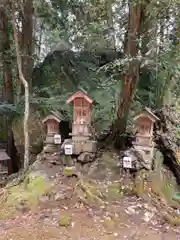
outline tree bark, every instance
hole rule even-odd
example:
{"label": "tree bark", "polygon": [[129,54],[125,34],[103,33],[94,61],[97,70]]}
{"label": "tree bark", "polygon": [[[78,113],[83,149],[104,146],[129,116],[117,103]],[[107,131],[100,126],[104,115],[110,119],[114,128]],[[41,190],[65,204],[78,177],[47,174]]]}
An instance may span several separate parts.
{"label": "tree bark", "polygon": [[[13,104],[14,100],[13,81],[12,71],[11,54],[11,50],[9,36],[9,29],[8,24],[9,26],[8,11],[8,7],[7,3],[4,2],[0,7],[0,22],[1,42],[2,61],[3,69],[3,100],[9,104]],[[8,161],[8,172],[9,174],[13,173],[14,169],[13,168],[13,164],[17,162],[17,153],[13,150],[16,149],[15,146],[13,139],[12,124],[12,120],[10,117],[4,116],[5,120],[5,125],[4,127],[7,134],[7,140],[8,144],[6,149],[8,154],[12,161]]]}
{"label": "tree bark", "polygon": [[10,50],[11,50],[10,45],[9,39],[8,22],[7,12],[5,7],[1,6],[0,9],[0,22],[1,38],[2,38],[1,42],[2,50],[1,48],[2,56],[3,67],[4,85],[4,100],[12,104],[13,102],[13,92],[12,73],[12,68]]}
{"label": "tree bark", "polygon": [[118,103],[117,114],[117,118],[114,125],[113,130],[113,134],[116,141],[116,146],[118,147],[120,145],[119,138],[121,134],[125,133],[127,125],[129,111],[134,94],[139,78],[139,73],[140,63],[135,59],[137,55],[138,51],[138,39],[140,32],[141,21],[143,8],[142,4],[138,3],[135,4],[133,1],[129,3],[129,19],[128,28],[127,41],[125,49],[128,56],[128,57],[132,59],[129,63],[129,66],[127,71],[124,75],[123,87],[119,97]]}
{"label": "tree bark", "polygon": [[19,77],[24,87],[25,93],[25,101],[24,120],[24,168],[27,169],[29,165],[29,134],[28,129],[29,111],[30,107],[29,106],[29,87],[28,82],[25,78],[23,74],[22,69],[20,53],[18,38],[18,36],[16,26],[16,22],[15,11],[13,7],[12,12],[12,21],[14,36],[15,46],[16,50],[17,62]]}
{"label": "tree bark", "polygon": [[32,73],[34,61],[33,58],[33,10],[33,0],[23,0],[22,10],[23,8],[22,17],[22,36],[21,41],[22,61],[22,71],[25,78],[28,82],[29,86],[29,90],[31,94],[32,90]]}
{"label": "tree bark", "polygon": [[115,33],[114,28],[113,15],[113,11],[112,7],[113,3],[113,0],[106,0],[105,5],[106,3],[107,19],[108,28],[109,32],[108,30],[109,35],[108,33],[109,37],[109,48],[112,49],[116,49],[116,44]]}

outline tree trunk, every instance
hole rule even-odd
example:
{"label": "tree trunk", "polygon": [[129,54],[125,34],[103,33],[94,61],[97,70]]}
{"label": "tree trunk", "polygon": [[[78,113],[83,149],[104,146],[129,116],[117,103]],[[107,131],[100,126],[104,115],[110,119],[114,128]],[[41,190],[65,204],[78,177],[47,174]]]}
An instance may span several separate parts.
{"label": "tree trunk", "polygon": [[116,44],[115,33],[114,28],[113,15],[113,11],[112,7],[113,3],[113,0],[106,0],[105,4],[106,3],[107,18],[108,30],[109,44],[109,48],[112,49],[116,49]]}
{"label": "tree trunk", "polygon": [[[149,0],[146,0],[146,2],[144,2],[144,7],[142,12],[141,21],[141,31],[140,29],[141,35],[141,53],[145,58],[146,53],[149,51],[151,46],[149,46],[150,42],[152,46],[151,40],[156,39],[156,35],[155,28],[156,30],[155,24],[152,20],[151,16],[149,16],[149,14],[146,8],[149,4]],[[148,56],[151,57],[156,57],[154,56]]]}
{"label": "tree trunk", "polygon": [[[9,26],[8,15],[8,8],[7,4],[4,3],[4,4],[0,6],[0,22],[1,42],[2,61],[3,67],[3,78],[4,82],[3,91],[3,100],[7,102],[8,103],[13,104],[14,101],[13,96],[14,98],[13,87],[12,66],[11,61],[11,56],[10,52],[11,50],[9,38],[9,31],[8,24]],[[13,168],[13,164],[17,162],[18,158],[14,141],[13,140],[12,123],[12,119],[9,117],[4,116],[6,122],[5,131],[7,132],[8,144],[7,148],[7,152],[11,159],[12,160],[8,162],[8,171],[10,175],[12,173],[17,170]]]}
{"label": "tree trunk", "polygon": [[22,72],[26,80],[28,81],[30,93],[31,93],[32,89],[32,73],[34,61],[33,58],[33,0],[23,0],[23,4],[22,9],[23,9],[22,18],[22,37],[21,42],[22,60]]}
{"label": "tree trunk", "polygon": [[139,78],[139,71],[140,63],[135,59],[137,55],[138,51],[138,39],[140,31],[141,20],[142,16],[142,11],[143,9],[141,4],[134,4],[134,2],[130,2],[129,5],[129,19],[128,28],[127,41],[125,49],[127,54],[129,58],[133,59],[129,64],[128,70],[127,71],[124,75],[123,87],[119,97],[117,113],[117,118],[114,125],[113,130],[113,134],[116,141],[116,146],[119,146],[119,137],[126,131],[128,116],[131,104],[136,88]]}
{"label": "tree trunk", "polygon": [[8,29],[8,20],[7,13],[5,7],[0,7],[0,21],[1,39],[2,39],[1,42],[2,50],[1,48],[2,55],[3,67],[4,85],[4,100],[8,102],[9,103],[13,103],[13,92],[12,73],[11,59],[10,50],[9,34]]}
{"label": "tree trunk", "polygon": [[[161,19],[159,24],[160,26],[160,39],[161,45],[159,48],[159,54],[163,53],[164,49],[163,48],[165,42],[173,36],[172,40],[171,51],[169,57],[170,60],[171,58],[171,65],[177,66],[176,65],[179,60],[179,56],[178,58],[177,54],[180,45],[179,40],[180,35],[179,31],[180,25],[179,21],[180,15],[178,11],[175,15],[175,12],[174,14],[176,17],[174,21],[174,25],[171,33],[168,32],[169,29],[168,24],[169,19],[171,19],[171,15],[168,10],[166,16],[166,17]],[[158,81],[157,90],[156,104],[159,109],[162,108],[167,105],[169,107],[172,103],[172,94],[173,90],[177,83],[177,79],[173,79],[174,74],[172,74],[170,70],[168,73],[166,77],[163,81]],[[169,35],[172,34],[172,36]],[[167,69],[164,70],[167,71]]]}
{"label": "tree trunk", "polygon": [[14,36],[15,45],[16,49],[17,63],[18,67],[19,77],[24,87],[25,93],[25,101],[24,120],[24,168],[27,169],[29,165],[29,134],[28,129],[29,111],[29,87],[28,82],[25,78],[23,74],[22,69],[20,53],[19,47],[18,36],[16,26],[16,22],[15,11],[13,7],[12,12],[12,20]]}

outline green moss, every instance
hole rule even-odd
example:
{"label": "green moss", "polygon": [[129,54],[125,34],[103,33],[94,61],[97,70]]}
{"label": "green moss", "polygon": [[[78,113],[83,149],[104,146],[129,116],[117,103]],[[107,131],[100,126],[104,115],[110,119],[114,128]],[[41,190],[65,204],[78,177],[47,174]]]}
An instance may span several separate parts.
{"label": "green moss", "polygon": [[163,186],[162,181],[162,176],[161,172],[157,171],[159,172],[155,172],[151,173],[149,177],[147,182],[149,190],[150,188],[151,190],[155,195],[160,196],[162,195],[162,190]]}
{"label": "green moss", "polygon": [[164,215],[165,222],[166,221],[170,224],[174,226],[179,226],[180,224],[180,216],[173,216],[169,214],[168,214]]}
{"label": "green moss", "polygon": [[148,181],[148,186],[151,190],[154,193],[166,202],[168,205],[176,207],[178,204],[174,198],[176,194],[178,191],[178,187],[176,181],[176,180],[172,174],[168,171],[167,170],[163,171],[163,167],[160,171],[156,171],[150,174]]}
{"label": "green moss", "polygon": [[110,219],[105,219],[103,222],[104,227],[108,229],[113,229],[115,226],[116,225],[114,220]]}
{"label": "green moss", "polygon": [[174,178],[170,179],[172,180],[169,180],[166,182],[165,183],[162,190],[162,194],[163,196],[166,200],[169,205],[173,207],[178,207],[179,209],[179,206],[180,202],[176,201],[175,198],[174,198],[178,189],[176,182]]}
{"label": "green moss", "polygon": [[175,193],[175,194],[173,198],[173,200],[180,204],[180,193],[179,192]]}
{"label": "green moss", "polygon": [[64,176],[69,177],[74,176],[72,175],[76,174],[76,169],[73,167],[68,167],[64,168],[63,172]]}
{"label": "green moss", "polygon": [[107,186],[107,191],[106,193],[108,200],[120,200],[118,199],[122,196],[121,185],[120,183],[112,183]]}
{"label": "green moss", "polygon": [[134,185],[133,191],[138,197],[142,197],[145,193],[146,192],[145,183],[145,172],[143,170],[139,171],[136,175]]}
{"label": "green moss", "polygon": [[104,163],[106,167],[107,168],[111,170],[113,174],[117,175],[118,174],[119,176],[119,167],[117,167],[117,163],[118,163],[117,159],[113,152],[104,152],[103,157],[102,155],[102,160]]}
{"label": "green moss", "polygon": [[70,218],[68,216],[64,215],[60,217],[59,222],[59,226],[66,227],[70,225]]}
{"label": "green moss", "polygon": [[27,203],[29,207],[33,207],[37,205],[39,198],[40,197],[48,193],[50,189],[50,184],[43,178],[39,176],[32,178],[29,176],[28,176],[23,183],[17,186],[11,187],[7,190],[9,190],[8,194],[7,203],[10,205],[17,205],[23,202],[25,202]]}

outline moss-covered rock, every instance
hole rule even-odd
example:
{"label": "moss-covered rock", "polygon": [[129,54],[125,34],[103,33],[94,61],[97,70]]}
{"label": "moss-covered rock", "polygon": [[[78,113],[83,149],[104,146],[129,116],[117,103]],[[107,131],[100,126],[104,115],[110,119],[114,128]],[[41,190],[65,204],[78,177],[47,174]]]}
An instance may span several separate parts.
{"label": "moss-covered rock", "polygon": [[160,171],[161,171],[161,169],[163,165],[164,157],[162,153],[157,149],[155,147],[154,154],[153,164],[154,166],[154,171],[157,171],[155,172]]}
{"label": "moss-covered rock", "polygon": [[170,224],[174,226],[180,226],[180,216],[174,216],[169,214],[165,214],[164,216],[164,220],[168,222]]}
{"label": "moss-covered rock", "polygon": [[119,163],[119,155],[117,154],[113,151],[107,150],[102,153],[98,153],[97,159],[93,165],[92,163],[90,168],[89,171],[87,171],[89,177],[99,180],[104,180],[104,179],[112,181],[119,180],[120,174],[120,169],[118,165]]}
{"label": "moss-covered rock", "polygon": [[7,204],[13,206],[17,206],[23,202],[26,202],[29,207],[32,208],[37,206],[38,202],[40,197],[44,195],[49,194],[50,188],[51,186],[49,182],[44,178],[40,176],[37,176],[33,177],[30,175],[28,176],[27,176],[23,183],[22,183],[19,185],[11,187],[8,190]]}
{"label": "moss-covered rock", "polygon": [[179,204],[175,199],[175,197],[179,189],[175,178],[170,170],[163,167],[160,168],[162,169],[158,169],[150,174],[148,178],[147,185],[148,188],[155,194],[162,199],[169,205],[173,207],[177,207]]}
{"label": "moss-covered rock", "polygon": [[145,170],[142,170],[138,171],[135,177],[134,185],[133,190],[133,191],[138,197],[142,197],[147,193],[146,180],[145,182],[146,176],[146,172]]}
{"label": "moss-covered rock", "polygon": [[70,217],[66,216],[67,215],[62,215],[59,220],[59,226],[64,227],[68,227],[70,225],[71,221]]}
{"label": "moss-covered rock", "polygon": [[64,176],[69,177],[76,176],[77,174],[76,168],[74,167],[65,167],[63,171]]}
{"label": "moss-covered rock", "polygon": [[[35,156],[42,151],[43,146],[43,142],[45,135],[45,133],[44,126],[43,126],[41,118],[38,112],[36,111],[31,110],[31,113],[29,119],[29,127],[30,147],[30,151],[31,161],[32,163],[35,159]],[[23,125],[23,116],[15,119],[12,125],[14,134],[15,144],[20,155],[21,159],[23,159],[24,153],[24,135],[22,127]]]}
{"label": "moss-covered rock", "polygon": [[103,223],[104,227],[108,229],[109,230],[114,229],[114,228],[116,224],[114,220],[110,218],[107,218],[103,220]]}

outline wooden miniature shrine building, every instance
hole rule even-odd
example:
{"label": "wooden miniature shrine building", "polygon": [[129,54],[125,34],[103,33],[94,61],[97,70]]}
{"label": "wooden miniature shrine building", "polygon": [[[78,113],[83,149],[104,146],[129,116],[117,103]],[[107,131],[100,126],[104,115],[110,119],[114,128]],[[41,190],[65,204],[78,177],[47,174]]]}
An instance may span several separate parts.
{"label": "wooden miniature shrine building", "polygon": [[4,186],[3,185],[8,175],[8,164],[9,166],[8,162],[10,161],[10,157],[7,155],[6,150],[7,149],[1,149],[0,147],[0,186]]}
{"label": "wooden miniature shrine building", "polygon": [[147,146],[152,146],[153,142],[153,134],[154,124],[159,118],[155,115],[152,112],[149,108],[145,108],[145,110],[134,118],[134,122],[136,133],[136,142],[134,142],[138,145]]}
{"label": "wooden miniature shrine building", "polygon": [[70,135],[72,136],[72,140],[74,147],[73,153],[75,154],[79,154],[81,152],[95,152],[96,150],[96,142],[91,140],[90,141],[91,133],[91,123],[92,111],[93,101],[86,93],[81,91],[78,91],[70,97],[67,101],[68,104],[73,104],[73,117],[72,128],[72,132]]}
{"label": "wooden miniature shrine building", "polygon": [[45,118],[44,117],[43,122],[46,126],[47,132],[46,131],[47,136],[54,136],[55,134],[59,134],[59,124],[61,121],[61,119],[59,115],[57,114],[59,113],[53,112]]}
{"label": "wooden miniature shrine building", "polygon": [[61,121],[61,119],[58,113],[54,112],[48,115],[48,116],[44,118],[42,122],[45,124],[46,130],[46,134],[45,147],[52,150],[52,152],[56,150],[55,144],[55,140],[54,137],[56,136],[60,136],[59,133],[60,132],[59,125]]}
{"label": "wooden miniature shrine building", "polygon": [[135,132],[136,138],[135,142],[133,144],[136,150],[141,151],[143,151],[146,155],[148,160],[149,159],[151,161],[153,157],[154,146],[153,139],[153,135],[154,123],[160,119],[148,108],[145,108],[143,112],[138,115],[133,119],[134,121]]}
{"label": "wooden miniature shrine building", "polygon": [[80,91],[78,91],[68,99],[67,103],[72,104],[73,104],[73,114],[72,133],[72,139],[76,138],[76,136],[83,137],[86,139],[88,139],[91,134],[90,128],[91,120],[92,108],[93,100],[84,93]]}

